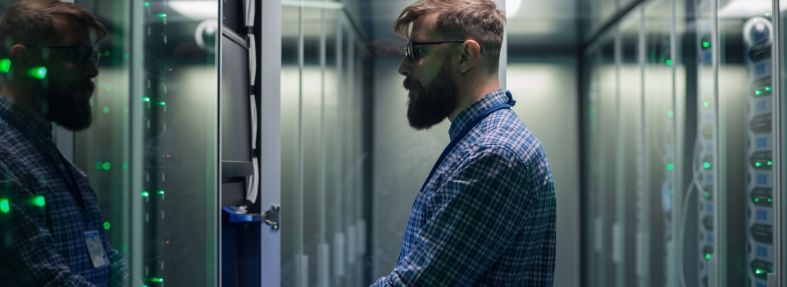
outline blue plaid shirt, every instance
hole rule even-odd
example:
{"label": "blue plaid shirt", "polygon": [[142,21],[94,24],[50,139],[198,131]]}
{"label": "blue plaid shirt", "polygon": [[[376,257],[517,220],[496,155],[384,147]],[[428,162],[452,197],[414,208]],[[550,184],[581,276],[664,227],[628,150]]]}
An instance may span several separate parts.
{"label": "blue plaid shirt", "polygon": [[[392,273],[378,280],[371,286],[552,286],[554,272],[556,207],[553,181],[543,147],[511,110],[505,109],[494,112],[484,119],[467,134],[446,157],[415,199],[398,261]],[[486,96],[459,114],[452,123],[449,132],[452,140],[483,111],[509,99],[504,91],[497,91]]]}
{"label": "blue plaid shirt", "polygon": [[[102,229],[102,220],[94,191],[90,188],[87,178],[78,168],[62,156],[51,139],[51,124],[46,124],[23,111],[4,96],[0,96],[0,259],[0,286],[108,286],[111,281],[115,287],[123,284],[126,279],[124,262],[116,252],[110,248],[107,236]],[[110,265],[94,269],[87,246],[85,231],[98,231],[101,243],[110,261]],[[44,206],[36,205],[32,199],[43,195]]]}

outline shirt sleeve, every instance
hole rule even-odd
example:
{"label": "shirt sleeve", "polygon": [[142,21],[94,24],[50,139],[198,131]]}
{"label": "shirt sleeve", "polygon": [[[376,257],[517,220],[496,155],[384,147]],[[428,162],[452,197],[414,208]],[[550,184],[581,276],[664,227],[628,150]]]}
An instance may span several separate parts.
{"label": "shirt sleeve", "polygon": [[18,182],[12,179],[0,163],[0,208],[0,252],[0,280],[9,286],[80,287],[92,287],[96,286],[79,275],[71,272],[64,258],[53,249],[54,241],[51,234],[45,226],[43,212],[25,203],[32,193],[25,191]]}
{"label": "shirt sleeve", "polygon": [[390,286],[472,286],[497,260],[510,243],[519,235],[524,225],[542,223],[531,222],[525,223],[529,216],[530,208],[539,189],[550,182],[538,178],[533,169],[538,167],[526,167],[524,162],[517,160],[514,154],[502,148],[483,151],[467,159],[465,168],[452,177],[439,189],[429,203],[438,208],[416,236],[416,241],[408,253],[404,254],[391,273],[371,285],[375,287]]}

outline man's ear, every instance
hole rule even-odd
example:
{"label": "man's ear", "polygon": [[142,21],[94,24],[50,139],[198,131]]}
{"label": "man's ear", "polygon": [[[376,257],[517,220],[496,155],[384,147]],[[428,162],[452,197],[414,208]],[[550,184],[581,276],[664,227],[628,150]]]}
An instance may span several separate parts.
{"label": "man's ear", "polygon": [[480,59],[480,53],[481,49],[480,45],[477,41],[473,40],[466,40],[461,46],[460,57],[460,61],[458,66],[461,73],[465,73],[473,68],[477,63]]}

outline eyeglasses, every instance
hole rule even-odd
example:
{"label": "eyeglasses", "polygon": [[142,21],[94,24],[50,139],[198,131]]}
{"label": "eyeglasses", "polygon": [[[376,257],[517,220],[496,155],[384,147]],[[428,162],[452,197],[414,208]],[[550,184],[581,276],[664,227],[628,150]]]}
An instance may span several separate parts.
{"label": "eyeglasses", "polygon": [[84,65],[91,63],[98,67],[100,66],[102,58],[102,54],[96,51],[92,47],[85,45],[56,46],[29,45],[24,46],[31,47],[52,49],[65,50],[69,52],[70,60],[73,64]]}
{"label": "eyeglasses", "polygon": [[437,41],[415,42],[411,42],[406,46],[404,48],[404,52],[408,59],[412,62],[418,61],[422,57],[422,52],[416,46],[432,45],[436,45],[448,43],[464,43],[466,40],[447,40],[445,41]]}

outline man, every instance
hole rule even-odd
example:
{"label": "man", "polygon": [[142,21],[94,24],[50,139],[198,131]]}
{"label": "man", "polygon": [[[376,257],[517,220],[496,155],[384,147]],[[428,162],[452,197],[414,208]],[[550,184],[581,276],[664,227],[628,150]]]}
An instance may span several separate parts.
{"label": "man", "polygon": [[90,100],[94,87],[92,80],[97,76],[100,55],[93,50],[94,44],[106,34],[106,30],[90,12],[76,5],[55,0],[23,0],[13,3],[0,22],[0,68],[3,78],[0,100],[0,259],[0,286],[106,286],[123,284],[125,271],[122,259],[110,246],[106,235],[101,227],[102,220],[95,195],[84,174],[58,151],[51,138],[51,122],[73,131],[85,129],[91,124]]}
{"label": "man", "polygon": [[396,31],[410,40],[398,72],[405,76],[404,86],[409,92],[407,117],[412,128],[426,129],[448,118],[451,122],[449,133],[451,142],[441,155],[416,198],[405,233],[400,255],[392,273],[374,282],[373,286],[553,286],[555,243],[555,208],[554,185],[543,148],[510,108],[514,103],[511,94],[500,89],[497,72],[505,22],[504,15],[491,0],[421,0],[403,10],[395,25]]}

